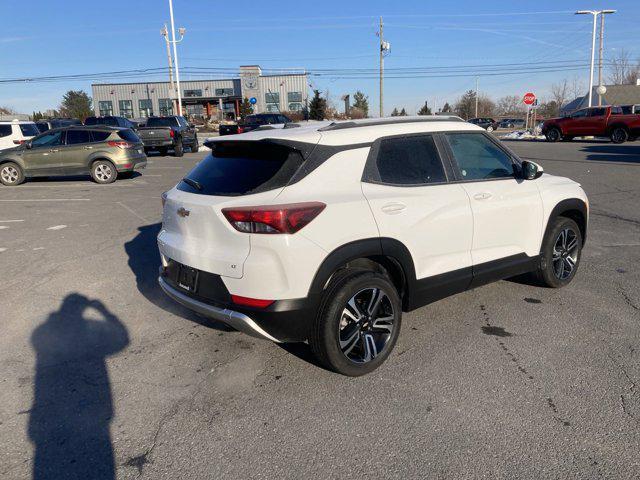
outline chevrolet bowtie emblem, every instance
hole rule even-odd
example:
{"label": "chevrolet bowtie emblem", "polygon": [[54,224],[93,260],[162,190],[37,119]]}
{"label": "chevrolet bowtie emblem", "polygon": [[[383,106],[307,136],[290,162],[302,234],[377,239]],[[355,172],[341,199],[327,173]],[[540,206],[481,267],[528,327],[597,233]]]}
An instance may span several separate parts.
{"label": "chevrolet bowtie emblem", "polygon": [[190,212],[190,211],[182,207],[180,207],[177,211],[177,213],[179,216],[184,218],[185,217],[189,216]]}

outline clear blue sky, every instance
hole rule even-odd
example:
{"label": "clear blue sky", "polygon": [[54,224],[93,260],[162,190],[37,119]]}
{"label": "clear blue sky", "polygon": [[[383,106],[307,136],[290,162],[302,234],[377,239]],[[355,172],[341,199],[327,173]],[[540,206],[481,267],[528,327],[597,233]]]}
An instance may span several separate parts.
{"label": "clear blue sky", "polygon": [[[311,70],[342,69],[309,78],[314,87],[328,92],[338,105],[340,95],[360,89],[369,95],[372,113],[378,110],[378,82],[374,71],[356,74],[362,78],[347,78],[344,69],[376,69],[378,65],[377,24],[380,14],[385,18],[384,37],[391,42],[391,52],[385,63],[390,75],[401,76],[402,68],[429,67],[432,75],[442,67],[460,67],[454,78],[388,78],[385,82],[385,109],[405,107],[412,114],[426,99],[438,108],[446,101],[453,102],[466,90],[475,88],[474,65],[555,62],[565,71],[480,77],[480,91],[493,97],[534,91],[541,97],[548,96],[550,85],[562,78],[588,80],[588,63],[590,54],[591,16],[572,15],[576,9],[618,9],[618,13],[606,17],[605,60],[624,47],[634,60],[640,56],[640,5],[637,0],[581,1],[538,0],[534,2],[492,1],[388,0],[307,2],[284,0],[237,2],[213,0],[174,0],[176,26],[187,27],[187,36],[179,46],[180,66],[238,69],[241,64],[258,64],[265,68],[303,67]],[[4,15],[0,41],[0,79],[165,67],[167,63],[165,45],[159,32],[169,17],[167,0],[52,1],[34,0],[22,4],[13,0],[0,0]],[[90,90],[91,81],[68,80],[46,83],[0,84],[0,106],[10,106],[23,113],[57,107],[64,92],[70,89]],[[166,74],[138,78],[134,81],[166,79]],[[212,78],[209,74],[190,77]],[[510,66],[512,71],[526,66]]]}

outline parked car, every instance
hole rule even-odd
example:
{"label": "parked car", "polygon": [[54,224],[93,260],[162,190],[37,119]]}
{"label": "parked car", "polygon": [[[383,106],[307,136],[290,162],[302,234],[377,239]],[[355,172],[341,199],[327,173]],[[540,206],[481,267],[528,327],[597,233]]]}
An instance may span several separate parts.
{"label": "parked car", "polygon": [[606,106],[604,107],[591,107],[578,110],[566,117],[554,118],[545,121],[542,127],[542,133],[548,141],[553,142],[560,140],[569,141],[576,137],[581,136],[609,137],[613,143],[622,143],[628,140],[635,140],[640,134],[640,115],[634,114],[624,114],[622,108],[617,106]]}
{"label": "parked car", "polygon": [[521,119],[504,119],[499,122],[500,129],[501,128],[517,129],[524,128],[526,124],[525,120]]}
{"label": "parked car", "polygon": [[640,114],[640,104],[634,104],[630,105],[621,105],[620,108],[623,114]]}
{"label": "parked car", "polygon": [[144,144],[145,151],[156,150],[160,151],[161,155],[166,155],[169,149],[173,149],[175,157],[179,157],[183,156],[185,146],[190,148],[192,152],[198,152],[199,146],[197,131],[194,125],[188,123],[184,117],[180,116],[169,116],[167,117],[151,117],[147,119],[146,126],[138,128],[138,133]]}
{"label": "parked car", "polygon": [[12,121],[0,121],[0,151],[14,147],[23,143],[39,133],[39,132],[34,122],[28,121],[21,121],[16,120]]}
{"label": "parked car", "polygon": [[127,128],[131,129],[135,131],[137,129],[137,125],[127,118],[118,116],[113,116],[93,117],[86,117],[84,124],[88,126],[99,125],[103,125],[107,126]]}
{"label": "parked car", "polygon": [[49,130],[36,136],[19,146],[0,152],[0,182],[8,186],[20,185],[26,178],[44,176],[90,174],[95,182],[105,184],[114,182],[118,174],[125,175],[130,174],[135,170],[146,168],[146,159],[142,143],[136,134],[130,129],[101,126],[73,126]]}
{"label": "parked car", "polygon": [[265,114],[259,114],[249,115],[238,124],[221,124],[219,128],[219,135],[222,136],[248,132],[260,127],[270,125],[276,127],[281,127],[293,121],[285,115],[281,114],[263,113]]}
{"label": "parked car", "polygon": [[468,122],[479,126],[490,132],[498,129],[499,125],[494,119],[485,117],[483,118],[472,118],[468,120]]}
{"label": "parked car", "polygon": [[308,341],[314,354],[326,366],[345,375],[362,375],[375,369],[388,357],[396,342],[404,313],[449,295],[530,271],[548,287],[563,287],[572,281],[578,267],[588,224],[588,200],[578,182],[545,174],[539,165],[519,158],[485,130],[454,117],[427,116],[373,119],[317,124],[290,129],[256,131],[232,137],[216,137],[206,142],[211,152],[163,197],[163,224],[158,236],[162,265],[159,284],[169,297],[195,311],[228,324],[245,333],[278,342]]}
{"label": "parked car", "polygon": [[44,132],[51,129],[57,128],[74,125],[82,125],[82,123],[79,119],[63,118],[54,118],[52,119],[40,120],[35,123],[40,133]]}

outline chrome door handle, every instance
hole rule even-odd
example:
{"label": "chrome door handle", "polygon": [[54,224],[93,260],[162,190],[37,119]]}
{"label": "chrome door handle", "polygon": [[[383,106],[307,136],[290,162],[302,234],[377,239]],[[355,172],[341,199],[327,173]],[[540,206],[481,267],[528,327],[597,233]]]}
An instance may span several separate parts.
{"label": "chrome door handle", "polygon": [[490,199],[492,196],[493,195],[489,192],[481,192],[483,193],[478,193],[474,195],[474,199],[479,200],[483,200]]}
{"label": "chrome door handle", "polygon": [[393,202],[391,203],[385,204],[385,205],[381,207],[381,209],[384,213],[391,214],[398,214],[405,210],[406,209],[406,205],[402,203],[398,202]]}

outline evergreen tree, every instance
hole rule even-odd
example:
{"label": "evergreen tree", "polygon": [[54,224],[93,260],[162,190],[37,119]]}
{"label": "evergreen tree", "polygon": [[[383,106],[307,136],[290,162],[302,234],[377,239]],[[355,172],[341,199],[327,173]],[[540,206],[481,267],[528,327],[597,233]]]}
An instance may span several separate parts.
{"label": "evergreen tree", "polygon": [[452,113],[452,108],[448,102],[445,102],[445,103],[441,111],[443,113]]}
{"label": "evergreen tree", "polygon": [[81,90],[75,91],[71,90],[63,95],[63,99],[60,108],[60,112],[64,117],[73,118],[77,118],[83,121],[88,117],[92,115],[92,99],[87,94],[87,93]]}
{"label": "evergreen tree", "polygon": [[398,115],[401,116],[407,116],[407,113],[404,107],[403,107]]}
{"label": "evergreen tree", "polygon": [[309,105],[309,118],[313,120],[324,120],[326,115],[327,105],[326,99],[321,97],[320,94],[321,92],[318,90],[314,90],[314,96],[311,101]]}
{"label": "evergreen tree", "polygon": [[394,117],[399,115],[399,113],[397,109],[398,108],[394,108],[390,115],[390,116]]}
{"label": "evergreen tree", "polygon": [[425,104],[418,110],[417,114],[420,115],[431,115],[432,113],[427,101],[425,101]]}
{"label": "evergreen tree", "polygon": [[354,102],[353,106],[363,112],[365,117],[368,117],[369,104],[368,103],[368,97],[362,92],[358,90],[353,96]]}
{"label": "evergreen tree", "polygon": [[245,97],[240,105],[240,117],[243,118],[254,113],[253,106],[247,97]]}

